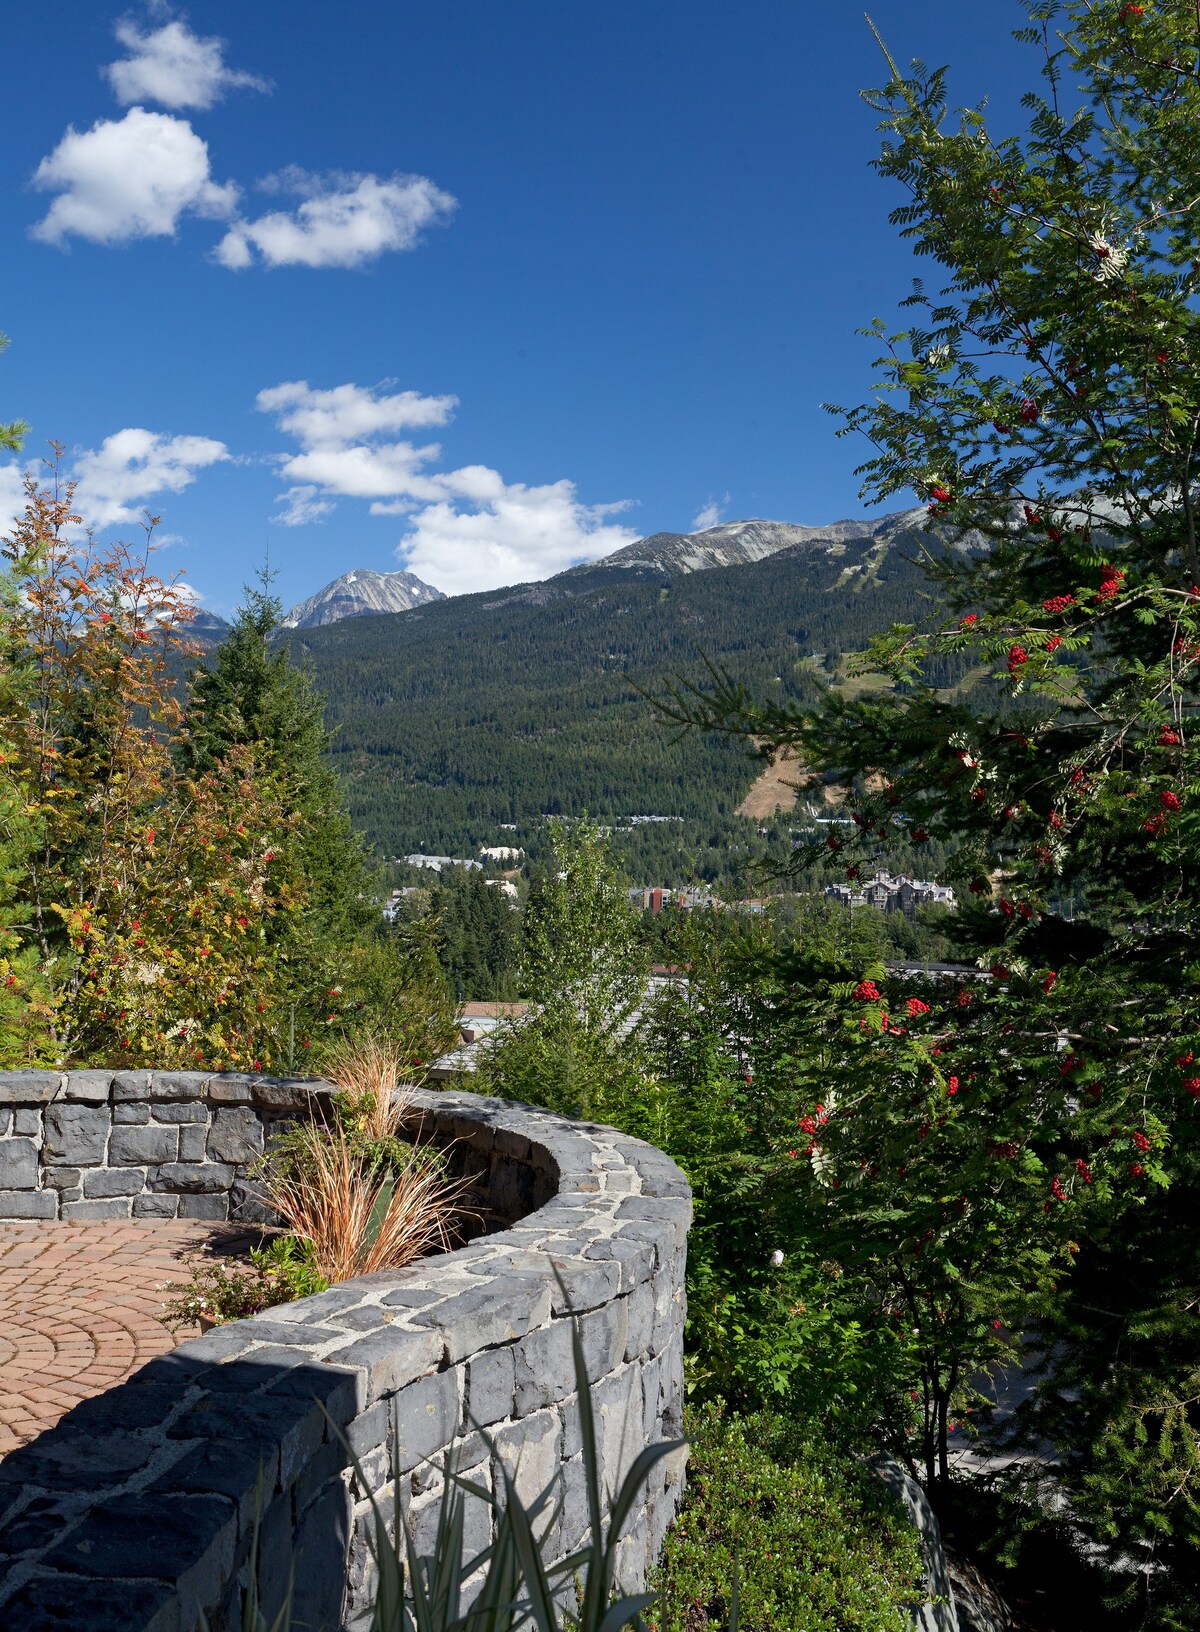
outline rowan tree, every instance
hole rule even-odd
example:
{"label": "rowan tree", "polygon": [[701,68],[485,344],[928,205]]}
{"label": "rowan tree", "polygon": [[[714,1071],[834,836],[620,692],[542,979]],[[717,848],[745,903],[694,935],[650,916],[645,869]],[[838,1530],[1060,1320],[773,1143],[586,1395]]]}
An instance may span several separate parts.
{"label": "rowan tree", "polygon": [[[934,1307],[984,1286],[956,1371],[987,1360],[986,1308],[998,1276],[1008,1276],[1008,1319],[1040,1318],[1079,1338],[1069,1261],[1100,1251],[1122,1219],[1152,1220],[1171,1181],[1190,1185],[1200,1114],[1199,782],[1193,745],[1200,646],[1196,511],[1200,426],[1200,19],[1192,0],[1031,0],[1021,37],[1038,56],[1043,86],[1027,94],[1024,135],[996,135],[981,108],[950,116],[943,71],[914,66],[868,96],[885,133],[877,170],[906,195],[892,217],[915,252],[937,267],[939,288],[914,287],[903,330],[876,321],[876,388],[842,425],[871,441],[862,490],[872,501],[915,492],[929,508],[930,622],[894,630],[866,659],[892,688],[803,711],[756,700],[723,676],[704,697],[680,689],[666,707],[675,717],[752,737],[766,755],[787,747],[849,789],[857,830],[828,844],[852,878],[881,832],[952,847],[959,942],[981,977],[932,993],[850,969],[825,985],[826,1024],[847,1026],[819,1118],[812,1194],[858,1249],[848,1255],[882,1310],[884,1272],[937,1262]],[[1188,1459],[1194,1454],[1195,1265],[1184,1248],[1171,1272],[1155,1279],[1156,1319],[1174,1323],[1154,1391],[1113,1401],[1107,1441],[1130,1447],[1119,1475],[1081,1441],[1064,1445],[1064,1473],[1083,1512],[1121,1509],[1128,1521],[1121,1543],[1171,1565],[1134,1576],[1148,1624],[1168,1624],[1189,1591],[1188,1547],[1199,1511]],[[1140,1320],[1133,1297],[1080,1374],[1101,1402],[1112,1354]],[[1128,1484],[1151,1461],[1164,1506],[1154,1526]],[[929,1474],[944,1472],[943,1423],[926,1421],[917,1435]],[[939,690],[931,675],[945,657],[969,669],[974,684]],[[875,1079],[846,1072],[867,1048]]]}
{"label": "rowan tree", "polygon": [[25,843],[8,870],[19,906],[21,957],[54,992],[53,1010],[43,1014],[43,1048],[56,1060],[248,1065],[265,1052],[263,1033],[273,983],[261,947],[264,924],[296,898],[295,886],[271,878],[271,863],[284,853],[289,837],[288,813],[249,749],[202,773],[184,774],[175,765],[171,749],[185,721],[178,679],[193,602],[179,583],[165,583],[151,571],[151,520],[144,552],[94,542],[73,507],[73,487],[59,479],[56,452],[47,484],[28,478],[25,511],[5,542],[10,590],[1,619],[6,658],[2,721],[9,781],[19,792]]}

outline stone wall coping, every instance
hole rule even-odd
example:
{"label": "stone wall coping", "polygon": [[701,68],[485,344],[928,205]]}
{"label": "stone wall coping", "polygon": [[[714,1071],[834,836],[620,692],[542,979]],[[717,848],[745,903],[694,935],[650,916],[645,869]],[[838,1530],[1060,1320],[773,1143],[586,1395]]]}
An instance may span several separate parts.
{"label": "stone wall coping", "polygon": [[[578,1425],[570,1351],[571,1316],[577,1318],[601,1422],[606,1482],[612,1484],[647,1442],[681,1433],[685,1242],[692,1214],[688,1181],[663,1152],[612,1129],[469,1093],[416,1091],[406,1132],[470,1150],[498,1176],[512,1168],[543,1175],[550,1198],[507,1228],[401,1270],[371,1275],[219,1328],[153,1360],[123,1384],[73,1410],[56,1427],[0,1462],[0,1621],[8,1632],[32,1632],[54,1623],[55,1604],[94,1604],[96,1632],[193,1632],[203,1616],[236,1624],[259,1480],[270,1498],[262,1529],[275,1579],[288,1548],[297,1562],[299,1604],[314,1621],[328,1618],[347,1581],[342,1625],[365,1625],[370,1493],[384,1493],[401,1474],[400,1501],[411,1525],[429,1528],[445,1450],[453,1444],[487,1483],[498,1459],[515,1468],[528,1496],[556,1468],[579,1484]],[[629,1587],[642,1584],[680,1493],[681,1469],[667,1464],[626,1533],[621,1574]],[[280,1096],[329,1092],[327,1083],[173,1074],[171,1097],[225,1088]],[[0,1074],[0,1093],[82,1099],[105,1073]],[[110,1080],[153,1100],[167,1073],[112,1073]],[[583,1537],[568,1499],[555,1556],[565,1556]],[[367,1487],[349,1470],[340,1434],[361,1458]],[[391,1466],[388,1423],[396,1426],[399,1462]]]}

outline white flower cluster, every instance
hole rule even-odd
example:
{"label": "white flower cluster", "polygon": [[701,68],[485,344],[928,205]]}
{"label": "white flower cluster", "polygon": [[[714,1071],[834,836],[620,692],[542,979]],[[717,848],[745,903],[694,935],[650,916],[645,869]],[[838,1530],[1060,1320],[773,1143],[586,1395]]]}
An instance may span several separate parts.
{"label": "white flower cluster", "polygon": [[1088,241],[1099,263],[1093,275],[1100,283],[1110,283],[1120,279],[1128,263],[1128,251],[1108,239],[1102,234],[1093,234]]}

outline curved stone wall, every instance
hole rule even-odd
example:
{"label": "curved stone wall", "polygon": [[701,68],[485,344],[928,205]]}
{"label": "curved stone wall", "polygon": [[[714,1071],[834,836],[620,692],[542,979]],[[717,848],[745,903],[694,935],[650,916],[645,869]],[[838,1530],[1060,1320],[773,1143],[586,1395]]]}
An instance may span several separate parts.
{"label": "curved stone wall", "polygon": [[334,1091],[330,1085],[303,1078],[282,1079],[226,1073],[90,1070],[0,1072],[0,1219],[96,1219],[116,1217],[258,1221],[264,1215],[246,1171],[261,1155],[273,1132],[310,1112]]}
{"label": "curved stone wall", "polygon": [[[571,1311],[578,1317],[595,1404],[605,1486],[615,1485],[644,1445],[681,1432],[685,1239],[692,1212],[688,1185],[669,1157],[615,1131],[472,1095],[424,1092],[414,1101],[412,1133],[452,1147],[497,1217],[517,1221],[456,1251],[394,1273],[366,1277],[213,1332],[148,1364],[123,1385],[78,1407],[50,1431],[0,1462],[0,1623],[10,1632],[81,1625],[112,1632],[193,1632],[204,1616],[213,1630],[240,1627],[256,1508],[260,1518],[258,1587],[269,1620],[292,1579],[295,1623],[356,1632],[369,1624],[372,1581],[369,1496],[400,1515],[426,1550],[435,1531],[444,1451],[454,1446],[459,1470],[490,1489],[503,1461],[527,1498],[560,1473],[562,1503],[546,1547],[551,1561],[573,1551],[586,1534],[586,1506],[570,1339]],[[681,1465],[660,1462],[623,1538],[619,1582],[628,1590],[642,1585],[681,1494]],[[489,1509],[477,1501],[468,1507],[466,1547],[472,1555],[489,1540]],[[349,1467],[341,1435],[359,1458],[361,1477]]]}

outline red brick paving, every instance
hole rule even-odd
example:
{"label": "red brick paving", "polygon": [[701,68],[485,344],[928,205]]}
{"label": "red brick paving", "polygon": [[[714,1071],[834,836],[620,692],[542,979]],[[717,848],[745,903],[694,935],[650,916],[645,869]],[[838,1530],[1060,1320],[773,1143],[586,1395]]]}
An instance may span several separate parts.
{"label": "red brick paving", "polygon": [[188,1278],[183,1255],[212,1241],[221,1230],[208,1222],[105,1221],[0,1223],[0,1457],[52,1425],[77,1403],[122,1381],[145,1362],[197,1334],[192,1327],[171,1333],[155,1318],[164,1303],[163,1282]]}

